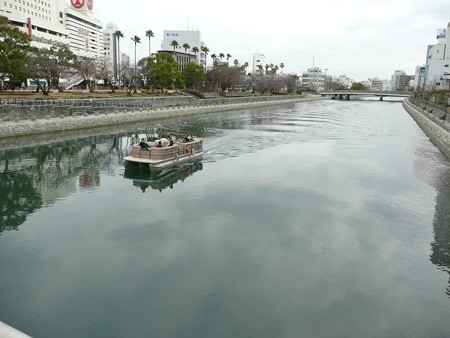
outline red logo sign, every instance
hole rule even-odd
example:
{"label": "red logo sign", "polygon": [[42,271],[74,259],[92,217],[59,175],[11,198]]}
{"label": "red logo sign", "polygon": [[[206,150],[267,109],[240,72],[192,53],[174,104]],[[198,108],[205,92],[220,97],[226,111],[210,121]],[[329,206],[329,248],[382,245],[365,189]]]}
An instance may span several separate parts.
{"label": "red logo sign", "polygon": [[83,7],[84,3],[84,0],[71,0],[71,2],[72,6],[78,9],[82,7]]}
{"label": "red logo sign", "polygon": [[92,11],[93,7],[93,0],[88,0],[87,4],[88,8],[88,9]]}

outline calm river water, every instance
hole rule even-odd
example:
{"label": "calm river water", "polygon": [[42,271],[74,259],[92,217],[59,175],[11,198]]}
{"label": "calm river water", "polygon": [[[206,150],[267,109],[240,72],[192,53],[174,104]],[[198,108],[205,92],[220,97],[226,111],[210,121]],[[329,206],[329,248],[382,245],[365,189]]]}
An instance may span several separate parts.
{"label": "calm river water", "polygon": [[[432,144],[398,102],[358,101],[323,101],[148,123],[137,133],[134,127],[112,134],[103,133],[19,149],[0,149],[0,320],[34,337],[413,337],[450,337],[450,163]],[[134,138],[162,131],[180,135],[191,132],[204,138],[205,154],[202,162],[167,172],[155,177],[140,171],[125,172],[122,161]]]}

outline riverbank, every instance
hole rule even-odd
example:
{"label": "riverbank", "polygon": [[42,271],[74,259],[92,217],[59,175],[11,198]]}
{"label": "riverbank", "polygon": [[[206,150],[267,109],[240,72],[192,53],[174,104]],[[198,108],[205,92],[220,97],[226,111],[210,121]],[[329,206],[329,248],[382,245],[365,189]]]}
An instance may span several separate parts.
{"label": "riverbank", "polygon": [[300,95],[296,96],[287,96],[230,98],[203,100],[183,96],[177,97],[133,98],[75,100],[53,101],[49,102],[17,101],[13,104],[0,105],[0,138],[6,138],[84,129],[103,127],[155,120],[159,119],[210,113],[233,111],[240,109],[269,106],[306,101],[321,100],[321,97],[306,97]]}
{"label": "riverbank", "polygon": [[430,109],[425,106],[420,106],[415,104],[408,99],[403,102],[403,107],[411,116],[430,139],[447,158],[450,159],[450,122],[447,118],[448,113],[443,112],[443,114],[439,111],[433,112],[433,109]]}

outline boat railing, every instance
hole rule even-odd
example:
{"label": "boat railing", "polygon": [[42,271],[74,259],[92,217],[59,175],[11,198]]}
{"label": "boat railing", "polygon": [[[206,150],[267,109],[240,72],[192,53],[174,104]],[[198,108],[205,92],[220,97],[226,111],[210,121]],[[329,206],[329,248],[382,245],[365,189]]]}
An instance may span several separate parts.
{"label": "boat railing", "polygon": [[162,147],[156,147],[153,142],[149,144],[151,146],[148,148],[141,148],[138,144],[132,145],[132,157],[152,160],[159,161],[177,157],[188,154],[194,154],[203,151],[202,144],[203,146],[203,139],[197,139],[191,142],[181,143],[177,143],[172,146]]}

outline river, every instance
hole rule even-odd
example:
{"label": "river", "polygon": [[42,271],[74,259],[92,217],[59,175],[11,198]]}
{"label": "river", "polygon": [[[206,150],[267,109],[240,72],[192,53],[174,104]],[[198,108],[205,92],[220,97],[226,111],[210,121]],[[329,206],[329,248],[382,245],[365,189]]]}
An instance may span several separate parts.
{"label": "river", "polygon": [[[326,100],[153,122],[136,128],[124,126],[120,132],[83,135],[41,144],[0,150],[0,320],[34,337],[403,337],[450,337],[450,163],[430,141],[397,101],[330,101]],[[125,170],[122,162],[133,140],[166,131],[178,135],[191,133],[204,138],[205,155],[201,162],[172,170],[155,177],[145,172]]]}

